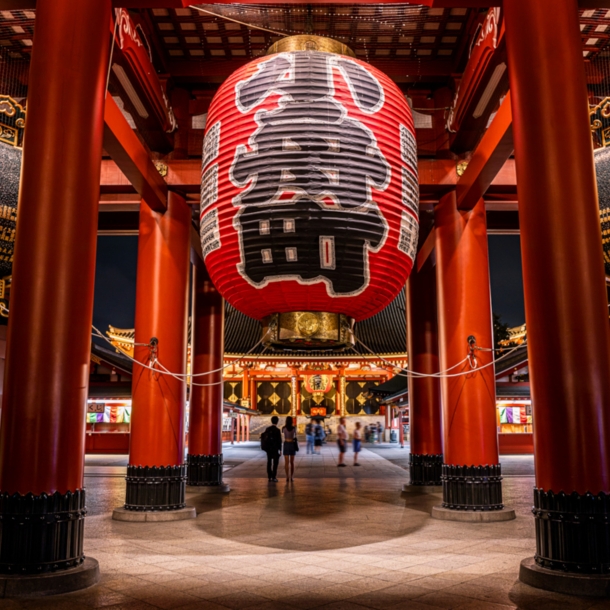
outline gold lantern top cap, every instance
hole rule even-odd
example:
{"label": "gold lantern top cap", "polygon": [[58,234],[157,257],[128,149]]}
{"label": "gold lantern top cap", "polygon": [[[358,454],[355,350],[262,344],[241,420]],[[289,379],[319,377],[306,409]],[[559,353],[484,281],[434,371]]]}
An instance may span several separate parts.
{"label": "gold lantern top cap", "polygon": [[338,54],[352,57],[356,57],[354,52],[346,45],[336,40],[329,38],[307,34],[286,37],[279,40],[269,47],[266,54],[268,55],[285,52],[298,51],[318,51]]}

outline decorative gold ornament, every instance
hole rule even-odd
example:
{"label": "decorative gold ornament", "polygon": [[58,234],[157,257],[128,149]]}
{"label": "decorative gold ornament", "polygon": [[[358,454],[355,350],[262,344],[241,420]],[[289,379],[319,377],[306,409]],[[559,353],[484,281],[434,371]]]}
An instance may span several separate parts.
{"label": "decorative gold ornament", "polygon": [[168,165],[160,161],[156,161],[154,164],[157,170],[162,177],[166,177],[168,173]]}
{"label": "decorative gold ornament", "polygon": [[594,139],[594,148],[605,147],[610,145],[610,97],[605,97],[598,105],[589,105],[589,110],[592,134]]}
{"label": "decorative gold ornament", "polygon": [[267,51],[267,55],[278,53],[294,51],[317,51],[333,53],[352,57],[356,57],[355,53],[348,47],[344,44],[334,39],[307,34],[302,35],[297,35],[283,38],[273,44]]}
{"label": "decorative gold ornament", "polygon": [[13,146],[18,147],[22,145],[25,123],[26,110],[11,97],[6,95],[0,95],[0,141]]}
{"label": "decorative gold ornament", "polygon": [[290,312],[270,315],[263,320],[263,344],[267,347],[278,349],[293,348],[291,349],[343,350],[356,344],[353,332],[354,320],[342,314],[338,314],[322,312]]}
{"label": "decorative gold ornament", "polygon": [[457,174],[459,177],[463,176],[468,166],[468,161],[462,161],[457,164],[456,170]]}
{"label": "decorative gold ornament", "polygon": [[305,312],[298,318],[297,327],[299,331],[304,337],[309,338],[318,332],[320,326],[320,322],[317,316],[313,313]]}

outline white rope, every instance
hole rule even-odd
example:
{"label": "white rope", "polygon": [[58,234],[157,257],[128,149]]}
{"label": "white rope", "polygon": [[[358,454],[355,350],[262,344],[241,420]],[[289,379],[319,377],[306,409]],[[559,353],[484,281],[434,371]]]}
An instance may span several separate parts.
{"label": "white rope", "polygon": [[[154,372],[171,376],[181,381],[185,381],[189,377],[196,377],[210,375],[218,373],[231,366],[247,358],[256,348],[260,346],[266,337],[265,334],[257,344],[252,347],[249,351],[239,358],[230,362],[219,368],[209,371],[192,375],[173,373],[166,368],[159,360],[155,359],[152,366],[143,363],[123,352],[124,356],[134,363],[144,368]],[[105,336],[94,326],[92,326],[93,331],[92,335],[102,339],[111,345],[116,348],[109,339]],[[202,384],[191,382],[195,385],[204,387],[218,385],[224,383],[224,381]],[[264,354],[267,348],[264,348],[263,352],[255,356],[254,359],[257,359]],[[158,368],[154,365],[158,365],[161,369]]]}
{"label": "white rope", "polygon": [[[424,378],[428,377],[439,378],[449,378],[458,377],[471,374],[476,371],[489,367],[509,356],[518,349],[527,345],[526,343],[517,346],[498,358],[494,359],[485,365],[479,366],[475,357],[474,359],[474,367],[469,353],[463,360],[444,371],[428,374],[418,372],[407,369],[403,369],[394,375],[407,378],[412,377]],[[393,363],[376,354],[358,338],[358,342],[368,351],[383,362],[389,364],[395,368],[399,368]],[[450,371],[458,367],[467,361],[470,361],[470,370],[463,371],[458,373],[449,374]],[[406,371],[407,374],[402,374],[402,371]],[[483,349],[488,350],[485,348],[478,348]]]}

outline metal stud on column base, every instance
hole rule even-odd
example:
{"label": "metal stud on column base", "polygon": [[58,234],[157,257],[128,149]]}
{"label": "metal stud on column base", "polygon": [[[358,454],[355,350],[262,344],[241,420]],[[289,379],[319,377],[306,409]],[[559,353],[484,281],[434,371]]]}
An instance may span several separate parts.
{"label": "metal stud on column base", "polygon": [[185,499],[186,485],[186,464],[181,465],[161,467],[153,466],[128,466],[126,481],[126,502],[123,508],[115,509],[113,513],[113,519],[124,521],[169,521],[187,519],[197,517],[194,507],[187,507]]}
{"label": "metal stud on column base", "polygon": [[98,582],[100,577],[98,562],[92,559],[85,560],[83,549],[84,520],[86,512],[84,489],[73,492],[35,495],[31,494],[0,494],[0,529],[1,535],[0,558],[0,597],[19,597],[72,591],[88,587]]}
{"label": "metal stud on column base", "polygon": [[471,466],[442,465],[443,504],[439,507],[433,507],[432,516],[439,519],[458,521],[472,521],[483,522],[504,521],[516,518],[514,509],[505,509],[502,502],[501,471],[501,465]]}
{"label": "metal stud on column base", "polygon": [[522,561],[519,580],[534,587],[571,594],[598,596],[610,596],[610,495],[600,492],[597,496],[590,493],[582,495],[575,492],[571,494],[547,492],[541,489],[534,489],[534,507],[532,511],[535,517],[536,535],[536,556]]}
{"label": "metal stud on column base", "polygon": [[443,483],[441,479],[443,462],[443,455],[410,454],[409,458],[410,478],[410,486],[439,486]]}
{"label": "metal stud on column base", "polygon": [[187,485],[199,487],[198,492],[209,493],[225,493],[230,491],[229,486],[222,481],[223,465],[223,453],[216,455],[187,455]]}

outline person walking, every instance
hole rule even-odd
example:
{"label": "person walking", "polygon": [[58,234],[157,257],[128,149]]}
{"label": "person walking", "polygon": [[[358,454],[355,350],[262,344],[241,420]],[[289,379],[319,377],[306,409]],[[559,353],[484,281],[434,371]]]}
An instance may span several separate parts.
{"label": "person walking", "polygon": [[339,421],[339,425],[337,427],[337,443],[339,451],[337,467],[345,467],[346,465],[344,462],[344,455],[347,449],[348,434],[346,427],[346,421],[345,417],[341,417]]}
{"label": "person walking", "polygon": [[282,433],[284,438],[283,449],[283,453],[285,462],[286,482],[293,482],[294,470],[294,458],[296,454],[297,446],[296,428],[293,423],[293,417],[287,416],[285,425],[282,429]]}
{"label": "person walking", "polygon": [[362,440],[361,423],[356,421],[355,428],[353,435],[353,445],[354,459],[353,466],[361,466],[358,462],[358,456],[361,449]]}
{"label": "person walking", "polygon": [[314,433],[315,425],[312,419],[305,427],[306,441],[306,454],[314,454]]}
{"label": "person walking", "polygon": [[324,441],[325,435],[324,429],[320,421],[317,421],[314,428],[314,438],[315,454],[320,455],[322,445]]}
{"label": "person walking", "polygon": [[382,443],[383,427],[381,423],[381,422],[378,422],[377,425],[377,443]]}
{"label": "person walking", "polygon": [[267,472],[269,482],[277,482],[277,474],[279,459],[281,453],[282,443],[282,439],[280,431],[277,426],[279,419],[276,415],[271,418],[271,426],[267,427],[262,436],[262,447],[267,454]]}

